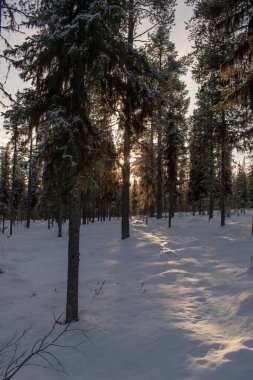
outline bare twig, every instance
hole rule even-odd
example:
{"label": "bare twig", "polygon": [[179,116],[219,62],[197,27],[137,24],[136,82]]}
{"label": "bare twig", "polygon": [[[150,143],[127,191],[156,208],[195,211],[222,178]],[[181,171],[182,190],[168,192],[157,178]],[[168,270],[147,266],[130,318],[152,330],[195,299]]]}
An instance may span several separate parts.
{"label": "bare twig", "polygon": [[[66,325],[55,335],[55,330],[57,325],[60,325],[59,318],[54,318],[54,322],[52,326],[49,330],[43,337],[36,340],[30,349],[21,349],[22,341],[30,330],[31,326],[25,329],[19,334],[17,330],[12,337],[5,343],[0,346],[0,358],[8,360],[8,362],[4,369],[0,370],[0,380],[11,380],[24,366],[37,366],[43,368],[50,368],[59,373],[66,375],[68,375],[66,368],[58,358],[52,351],[53,348],[64,348],[80,350],[79,348],[86,340],[90,340],[84,329],[74,328],[71,327],[71,323]],[[61,343],[60,339],[68,333],[72,333],[74,332],[81,333],[85,338],[85,340],[81,340],[76,343],[71,343],[67,344]],[[35,357],[40,358],[44,364],[38,363],[34,363],[33,360]]]}

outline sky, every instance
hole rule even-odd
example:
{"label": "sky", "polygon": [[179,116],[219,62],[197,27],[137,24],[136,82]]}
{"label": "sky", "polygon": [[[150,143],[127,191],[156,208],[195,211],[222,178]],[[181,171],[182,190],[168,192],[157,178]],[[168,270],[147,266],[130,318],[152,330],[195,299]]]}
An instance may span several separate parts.
{"label": "sky", "polygon": [[[179,57],[189,53],[191,49],[191,44],[188,40],[187,36],[187,32],[185,29],[185,21],[189,20],[192,14],[192,9],[184,4],[184,0],[178,0],[177,3],[175,25],[172,32],[171,36],[171,40],[174,42],[179,55]],[[17,72],[11,69],[6,86],[7,90],[10,90],[11,92],[16,93],[18,89],[22,89],[24,85],[18,76]],[[191,114],[194,107],[194,96],[197,90],[197,84],[192,80],[190,70],[185,78],[183,78],[187,86],[191,100],[189,110],[189,114]],[[3,117],[0,116],[0,146],[5,145],[9,138],[5,133],[2,128],[3,124]],[[6,71],[5,64],[2,62],[0,62],[0,76],[2,81],[2,75],[5,75]],[[16,43],[20,40],[21,42],[22,36],[15,35],[8,37]],[[4,47],[0,42],[0,54]],[[0,107],[0,112],[4,111]]]}
{"label": "sky", "polygon": [[[177,0],[178,3],[176,11],[175,20],[175,25],[172,31],[171,38],[175,45],[177,50],[180,57],[187,54],[191,52],[191,44],[193,43],[188,40],[188,34],[185,28],[185,22],[189,20],[193,13],[192,8],[184,4],[184,0]],[[184,79],[185,83],[186,83],[189,94],[191,101],[189,108],[189,114],[192,114],[193,108],[194,110],[195,95],[197,91],[197,85],[195,81],[191,77],[191,73],[189,69],[187,76]]]}

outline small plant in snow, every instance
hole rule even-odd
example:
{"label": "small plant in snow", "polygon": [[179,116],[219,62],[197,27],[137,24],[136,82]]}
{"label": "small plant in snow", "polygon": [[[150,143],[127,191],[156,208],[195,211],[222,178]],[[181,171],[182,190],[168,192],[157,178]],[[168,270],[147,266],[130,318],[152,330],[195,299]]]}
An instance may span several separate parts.
{"label": "small plant in snow", "polygon": [[145,283],[143,281],[140,286],[140,289],[141,293],[146,293],[147,291],[148,290],[144,288]]}
{"label": "small plant in snow", "polygon": [[105,280],[101,282],[99,280],[97,283],[98,286],[93,290],[94,289],[91,289],[92,293],[94,290],[93,299],[96,295],[97,296],[101,294],[103,294],[103,287],[105,284]]}
{"label": "small plant in snow", "polygon": [[250,256],[250,261],[247,268],[247,273],[248,273],[252,274],[253,272],[253,258],[251,257]]}
{"label": "small plant in snow", "polygon": [[[68,375],[67,371],[62,363],[53,351],[53,349],[66,348],[77,349],[84,343],[84,339],[75,344],[61,342],[62,337],[69,333],[77,332],[89,340],[84,329],[78,328],[72,328],[72,323],[66,324],[58,333],[56,330],[57,325],[61,324],[59,318],[54,320],[53,324],[49,331],[41,338],[35,341],[32,347],[26,348],[28,349],[23,348],[23,341],[31,329],[31,327],[26,328],[20,333],[16,332],[8,341],[0,345],[0,380],[9,380],[15,377],[24,366],[32,366],[30,365],[46,368],[50,368],[60,374]],[[34,359],[41,359],[41,363],[35,363]]]}

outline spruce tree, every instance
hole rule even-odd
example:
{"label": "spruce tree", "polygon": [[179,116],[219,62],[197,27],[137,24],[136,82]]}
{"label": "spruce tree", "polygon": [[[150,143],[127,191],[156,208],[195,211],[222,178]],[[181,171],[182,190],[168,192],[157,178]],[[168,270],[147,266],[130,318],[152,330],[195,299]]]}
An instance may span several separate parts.
{"label": "spruce tree", "polygon": [[121,22],[124,18],[124,2],[96,3],[92,1],[72,1],[64,2],[55,0],[47,2],[42,1],[37,13],[34,17],[30,19],[30,24],[38,27],[38,33],[28,38],[24,44],[7,53],[10,56],[18,57],[14,66],[20,69],[22,78],[27,81],[31,80],[34,87],[23,93],[23,102],[27,116],[31,121],[32,127],[37,126],[39,138],[38,150],[45,163],[45,174],[48,181],[55,185],[70,202],[69,231],[69,251],[66,322],[70,322],[78,319],[78,286],[79,252],[80,199],[81,191],[80,182],[84,172],[89,167],[99,143],[99,137],[90,117],[90,101],[93,97],[94,91],[107,92],[111,103],[115,101],[114,92],[118,87],[122,89],[121,77],[115,78],[116,66],[118,71],[124,65],[119,62],[125,55],[123,35],[120,34]]}
{"label": "spruce tree", "polygon": [[[210,140],[209,145],[210,160],[209,171],[212,177],[214,176],[213,170],[214,166],[211,162],[211,158],[214,157],[213,151],[216,150],[219,163],[218,168],[220,172],[220,196],[221,226],[224,226],[225,222],[226,197],[230,187],[229,182],[230,161],[231,157],[231,141],[237,132],[235,132],[236,126],[236,117],[231,115],[222,109],[213,109],[221,100],[221,95],[219,88],[222,84],[220,76],[220,66],[228,56],[229,47],[223,40],[218,37],[216,30],[215,25],[218,20],[215,11],[217,5],[218,9],[220,2],[210,2],[210,4],[204,1],[199,0],[187,3],[195,3],[194,14],[188,26],[190,30],[190,36],[194,43],[193,53],[194,61],[193,74],[194,78],[200,86],[199,97],[200,101],[201,114],[204,110],[206,135],[208,135]],[[210,181],[209,192],[209,215],[212,215],[213,191],[215,187]],[[209,10],[213,5],[212,12]],[[203,100],[200,98],[203,95]]]}
{"label": "spruce tree", "polygon": [[[163,25],[170,28],[174,19],[174,12],[175,0],[161,0],[157,1],[151,0],[128,0],[128,12],[127,35],[127,39],[130,46],[129,55],[129,59],[125,66],[128,73],[127,78],[127,92],[123,108],[124,120],[124,144],[123,153],[124,161],[122,175],[123,173],[122,196],[122,240],[130,236],[129,227],[129,199],[130,177],[130,161],[131,139],[131,134],[140,128],[143,119],[147,114],[147,102],[136,103],[136,101],[142,94],[145,87],[145,83],[138,74],[138,70],[133,70],[133,63],[136,59],[140,64],[143,60],[143,54],[138,54],[138,50],[133,48],[135,40],[142,36],[145,32],[138,34],[137,29],[138,25],[145,20],[149,20],[151,24]],[[149,70],[152,75],[152,70],[150,70],[146,66],[145,77]],[[134,87],[135,91],[133,92]]]}
{"label": "spruce tree", "polygon": [[[169,215],[173,214],[176,198],[177,166],[178,157],[184,146],[183,130],[185,130],[185,115],[188,107],[187,92],[184,84],[179,77],[184,74],[187,66],[187,61],[186,56],[178,60],[175,46],[170,40],[170,29],[160,25],[155,32],[150,35],[150,40],[145,47],[150,60],[159,73],[159,78],[157,82],[157,86],[160,91],[160,95],[157,100],[156,105],[156,111],[152,114],[151,128],[154,124],[154,130],[157,142],[156,147],[156,171],[157,175],[156,190],[157,218],[161,218],[163,209],[163,203],[164,190],[169,192],[169,207],[170,211]],[[171,224],[171,218],[169,218],[169,224]]]}

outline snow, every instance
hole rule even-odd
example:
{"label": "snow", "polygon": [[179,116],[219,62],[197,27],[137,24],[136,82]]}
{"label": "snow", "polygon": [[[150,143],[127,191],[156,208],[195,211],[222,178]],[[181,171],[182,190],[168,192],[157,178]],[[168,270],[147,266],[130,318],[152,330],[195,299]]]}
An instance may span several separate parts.
{"label": "snow", "polygon": [[[207,216],[193,216],[189,214],[177,214],[173,220],[173,227],[168,229],[166,220],[150,219],[148,225],[138,218],[131,220],[131,238],[120,241],[120,219],[81,226],[80,271],[80,320],[73,327],[85,329],[89,338],[77,350],[57,347],[52,351],[64,365],[71,379],[78,380],[237,380],[251,380],[253,368],[253,277],[251,224],[252,212],[247,210],[246,215],[234,215],[227,220],[227,224],[223,229],[219,225],[219,215],[209,222]],[[64,238],[58,238],[56,225],[48,231],[47,222],[33,222],[29,232],[22,224],[15,226],[14,235],[10,237],[7,233],[0,236],[1,338],[1,345],[17,331],[21,332],[30,326],[30,330],[22,341],[22,349],[31,346],[50,329],[54,320],[53,314],[60,316],[65,310],[67,259],[67,225],[64,225]],[[58,379],[59,375],[51,369],[28,365],[14,377],[19,380],[49,380]],[[72,345],[81,340],[79,331],[64,335],[62,343]],[[0,366],[6,365],[8,359],[0,358]],[[57,331],[61,331],[62,326],[57,326]],[[34,362],[41,364],[37,358]]]}

